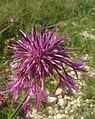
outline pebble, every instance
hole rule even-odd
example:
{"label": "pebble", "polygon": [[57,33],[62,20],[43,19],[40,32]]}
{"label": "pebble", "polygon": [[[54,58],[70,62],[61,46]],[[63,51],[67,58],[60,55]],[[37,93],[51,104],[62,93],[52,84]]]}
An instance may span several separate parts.
{"label": "pebble", "polygon": [[55,114],[55,119],[62,119],[63,118],[63,114],[62,116],[59,112],[56,116]]}
{"label": "pebble", "polygon": [[48,96],[47,100],[48,104],[56,104],[58,99],[57,98],[56,96]]}
{"label": "pebble", "polygon": [[62,94],[63,90],[60,88],[58,88],[55,93],[57,95],[58,95]]}
{"label": "pebble", "polygon": [[58,101],[58,105],[63,106],[64,106],[64,101],[65,103],[64,99],[59,99]]}

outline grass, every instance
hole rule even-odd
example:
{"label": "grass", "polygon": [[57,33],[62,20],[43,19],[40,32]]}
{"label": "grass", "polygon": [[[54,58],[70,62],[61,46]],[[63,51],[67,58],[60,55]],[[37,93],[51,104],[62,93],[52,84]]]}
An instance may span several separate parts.
{"label": "grass", "polygon": [[[59,33],[67,39],[66,47],[76,48],[79,50],[74,51],[73,56],[76,57],[81,58],[79,57],[86,55],[84,54],[88,54],[89,58],[88,64],[90,68],[95,68],[95,39],[91,39],[91,37],[86,38],[81,36],[81,33],[85,32],[85,31],[94,36],[95,34],[95,1],[93,0],[4,0],[0,0],[0,72],[3,70],[8,69],[10,60],[10,52],[8,48],[8,44],[13,41],[12,40],[12,39],[16,39],[16,41],[19,37],[19,29],[21,29],[24,31],[30,31],[33,25],[35,24],[39,27],[41,25],[51,25],[58,24],[59,28]],[[84,90],[83,90],[86,96],[86,98],[90,98],[94,97],[95,100],[95,80],[87,81],[86,82],[87,85]],[[6,119],[6,115],[10,118],[10,114],[14,111],[13,105],[9,105],[10,108],[11,106],[10,112],[9,110],[5,108],[1,110],[0,111],[0,119]],[[86,114],[88,115],[83,119],[93,119],[90,114]],[[0,76],[0,87],[2,84],[2,76]],[[5,80],[6,83],[8,81],[6,80]],[[48,84],[47,87],[49,87]],[[6,78],[7,79],[7,75]]]}

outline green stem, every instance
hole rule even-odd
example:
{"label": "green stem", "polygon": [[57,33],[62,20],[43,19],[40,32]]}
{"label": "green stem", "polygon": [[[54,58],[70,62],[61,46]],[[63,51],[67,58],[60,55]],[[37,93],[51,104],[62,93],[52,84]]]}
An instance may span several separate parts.
{"label": "green stem", "polygon": [[23,105],[23,104],[27,98],[28,97],[28,93],[23,100],[18,106],[15,111],[12,115],[10,119],[14,119],[16,115],[17,115]]}

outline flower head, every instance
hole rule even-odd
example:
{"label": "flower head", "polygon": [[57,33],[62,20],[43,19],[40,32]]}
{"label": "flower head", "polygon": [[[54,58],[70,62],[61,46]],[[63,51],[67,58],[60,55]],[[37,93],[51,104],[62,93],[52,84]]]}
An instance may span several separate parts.
{"label": "flower head", "polygon": [[16,64],[15,67],[15,72],[12,78],[13,80],[11,84],[11,88],[10,89],[14,96],[13,96],[15,101],[18,99],[22,91],[24,91],[28,93],[28,96],[26,101],[23,106],[24,110],[28,110],[30,109],[30,105],[29,107],[31,97],[34,97],[36,101],[36,107],[38,111],[39,111],[42,101],[46,101],[47,99],[47,94],[45,90],[45,83],[46,77],[50,77],[54,74],[58,75],[60,83],[58,85],[62,87],[66,86],[71,90],[76,90],[78,89],[74,81],[74,78],[67,72],[66,67],[70,67],[76,74],[78,69],[80,72],[84,68],[83,64],[73,62],[72,58],[68,55],[68,50],[64,48],[64,38],[58,36],[54,31],[52,32],[46,31],[45,29],[40,32],[40,33],[35,30],[35,27],[31,34],[25,34],[25,33],[21,31],[22,35],[22,39],[18,41],[12,45],[14,56],[13,54],[13,58]]}

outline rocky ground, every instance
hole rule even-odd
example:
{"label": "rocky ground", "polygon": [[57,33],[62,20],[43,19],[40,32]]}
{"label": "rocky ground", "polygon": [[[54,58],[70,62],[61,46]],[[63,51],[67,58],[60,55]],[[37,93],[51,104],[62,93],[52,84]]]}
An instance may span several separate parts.
{"label": "rocky ground", "polygon": [[87,115],[85,114],[91,113],[92,115],[95,114],[95,102],[92,101],[94,100],[89,99],[83,100],[82,97],[83,94],[80,91],[77,95],[73,96],[64,96],[64,98],[60,95],[58,98],[58,102],[55,104],[51,106],[47,106],[47,108],[45,112],[44,113],[42,112],[36,113],[36,112],[35,108],[32,112],[33,113],[29,113],[29,115],[30,119],[87,119],[86,117]]}
{"label": "rocky ground", "polygon": [[[27,115],[31,118],[30,119],[95,119],[95,101],[92,100],[94,99],[83,99],[83,95],[85,95],[80,91],[78,92],[73,95],[64,95],[64,98],[61,93],[58,97],[59,98],[53,97],[49,97],[49,100],[47,100],[51,103],[43,110],[45,111],[37,113],[35,109],[32,110],[32,113],[30,113]],[[62,90],[58,89],[56,93],[58,93]],[[86,84],[81,84],[84,85]],[[92,118],[91,117],[92,114]],[[90,115],[90,118],[89,117]]]}
{"label": "rocky ground", "polygon": [[[84,92],[82,92],[82,88],[85,87],[85,81],[80,81],[79,79],[78,85],[79,83],[80,91],[73,93],[75,94],[69,95],[64,93],[61,89],[57,89],[56,92],[57,95],[60,95],[57,97],[52,97],[54,96],[48,97],[48,101],[49,103],[46,107],[46,108],[42,109],[45,111],[42,111],[38,113],[37,113],[35,109],[32,110],[32,113],[29,112],[28,117],[29,115],[30,119],[95,119],[95,101],[93,99],[89,98],[90,99],[84,98],[83,99],[84,95]],[[91,79],[95,74],[94,69],[93,71],[89,70],[89,69],[87,66],[88,70],[87,74],[88,74]],[[81,78],[81,74],[79,74],[79,78]],[[73,76],[73,73],[72,74]]]}

